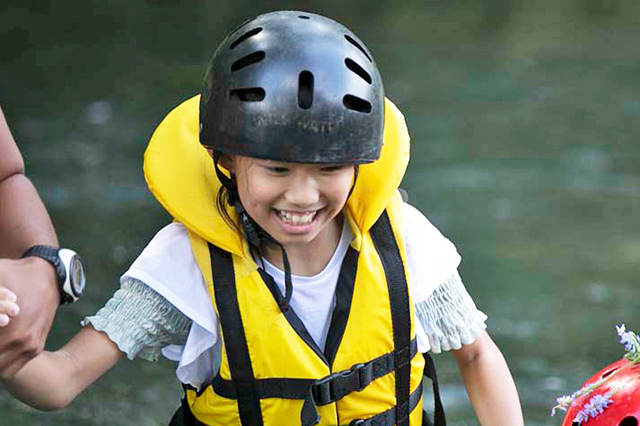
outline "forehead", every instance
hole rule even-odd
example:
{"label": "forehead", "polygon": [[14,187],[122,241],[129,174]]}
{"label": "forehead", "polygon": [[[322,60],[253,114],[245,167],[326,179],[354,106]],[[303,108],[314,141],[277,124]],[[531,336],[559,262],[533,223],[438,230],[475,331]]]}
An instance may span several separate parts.
{"label": "forehead", "polygon": [[331,166],[346,166],[351,164],[338,164],[316,163],[302,163],[281,161],[264,159],[255,158],[236,155],[234,161],[236,165],[246,165],[244,166],[259,165],[269,167],[283,167],[289,169],[316,169]]}

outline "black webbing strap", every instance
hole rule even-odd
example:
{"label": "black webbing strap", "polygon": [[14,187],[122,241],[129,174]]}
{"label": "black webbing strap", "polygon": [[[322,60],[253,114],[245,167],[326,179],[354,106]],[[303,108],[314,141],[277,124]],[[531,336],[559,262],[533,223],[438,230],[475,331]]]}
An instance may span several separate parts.
{"label": "black webbing strap", "polygon": [[[397,424],[396,419],[396,408],[395,406],[368,419],[358,419],[350,422],[348,426],[393,426]],[[206,426],[196,419],[191,412],[186,399],[183,399],[183,404],[174,415],[169,426]],[[422,395],[422,384],[420,384],[416,390],[412,392],[407,403],[408,407],[406,410],[410,413],[417,407]]]}
{"label": "black webbing strap", "polygon": [[[293,309],[287,309],[283,314],[290,325],[298,335],[307,345],[310,348],[314,351],[323,362],[327,363],[324,354],[313,339],[302,321]],[[272,277],[261,268],[259,268],[258,271],[265,284],[272,294],[276,302],[280,306],[284,299],[277,285]]]}
{"label": "black webbing strap", "polygon": [[[351,369],[334,373],[324,378],[317,380],[309,390],[309,394],[304,401],[301,413],[301,426],[311,426],[319,422],[320,418],[317,410],[317,406],[327,405],[337,401],[351,393],[362,390],[374,380],[385,375],[397,370],[396,366],[397,358],[395,352],[390,352],[364,364],[355,364]],[[410,346],[410,359],[417,354],[417,342],[414,338]]]}
{"label": "black webbing strap", "polygon": [[[434,362],[431,356],[427,353],[423,354],[425,361],[424,375],[429,378],[432,382],[433,391],[434,397],[434,426],[446,426],[446,420],[443,405],[441,401],[437,376]],[[426,412],[424,415],[426,416]]]}
{"label": "black webbing strap", "polygon": [[[302,340],[328,365],[332,364],[345,331],[349,315],[353,295],[355,278],[359,253],[349,245],[342,263],[336,287],[336,302],[331,319],[324,351],[315,342],[302,321],[293,309],[288,309],[283,313],[288,322]],[[261,267],[258,272],[276,301],[280,306],[284,298],[273,278]]]}
{"label": "black webbing strap", "polygon": [[235,282],[235,276],[231,254],[213,245],[209,244],[215,296],[232,380],[236,389],[239,413],[242,426],[263,426],[263,422],[258,391],[256,385],[239,307]]}
{"label": "black webbing strap", "polygon": [[407,402],[404,402],[405,406],[400,409],[396,406],[389,409],[368,419],[360,419],[351,421],[347,426],[393,426],[399,424],[396,417],[398,412],[408,412],[410,415],[418,405],[422,397],[422,384],[420,384],[410,395]]}
{"label": "black webbing strap", "polygon": [[359,253],[353,247],[349,246],[342,263],[336,287],[335,303],[325,344],[324,353],[329,364],[333,365],[337,352],[345,332],[350,313],[354,290]]}
{"label": "black webbing strap", "polygon": [[[390,352],[366,363],[353,365],[350,369],[334,373],[318,380],[306,379],[284,378],[255,379],[255,390],[258,398],[305,399],[301,415],[301,422],[303,426],[315,425],[320,419],[316,407],[333,403],[354,392],[362,390],[375,380],[394,371],[396,358],[394,352]],[[216,394],[229,399],[238,399],[238,393],[234,381],[226,380],[217,375],[212,382],[212,387]],[[411,358],[417,354],[417,343],[414,339],[411,344]]]}
{"label": "black webbing strap", "polygon": [[[256,390],[258,398],[305,399],[309,392],[309,388],[314,384],[315,380],[311,379],[279,378],[268,378],[266,379],[256,379]],[[230,399],[238,399],[238,393],[233,381],[223,379],[218,375],[213,379],[211,384],[215,393],[222,397]]]}
{"label": "black webbing strap", "polygon": [[169,426],[204,426],[204,424],[197,420],[191,411],[188,403],[186,393],[189,388],[187,385],[183,385],[185,394],[181,401],[181,405],[176,411],[170,421]]}
{"label": "black webbing strap", "polygon": [[396,411],[395,416],[398,426],[409,426],[409,415],[408,404],[410,393],[411,358],[410,353],[410,328],[411,321],[408,288],[403,262],[396,241],[386,209],[369,231],[382,263],[387,281],[390,302],[396,360],[395,358],[396,370],[395,375],[396,397]]}
{"label": "black webbing strap", "polygon": [[[307,379],[257,379],[257,387],[262,398],[304,399],[308,396],[310,387],[319,382],[327,383],[326,378],[318,381]],[[426,362],[424,373],[432,381],[435,401],[435,410],[434,414],[435,426],[446,426],[444,411],[440,397],[437,377],[433,361],[429,354],[424,354]],[[204,426],[192,413],[185,396],[182,401],[181,407],[177,410],[168,426]],[[371,418],[363,420],[356,420],[350,423],[349,426],[392,426],[396,424],[396,406]],[[238,399],[233,382],[222,379],[218,376],[212,382],[213,390],[220,396],[231,399]],[[422,381],[418,388],[410,394],[408,410],[411,414],[416,407],[422,395]],[[428,418],[426,412],[423,412],[424,420],[422,425],[434,425]],[[383,375],[379,367],[373,367],[373,374],[382,377]],[[412,358],[417,352],[416,340],[412,340]],[[333,392],[328,385],[329,392],[336,394],[335,385]],[[373,364],[380,357],[367,364]],[[395,359],[389,356],[390,361]]]}
{"label": "black webbing strap", "polygon": [[[396,369],[395,362],[396,358],[394,353],[391,352],[378,357],[367,363],[354,365],[351,369],[335,373],[316,381],[311,389],[314,402],[319,406],[326,405],[335,402],[353,392],[362,390],[374,380],[392,372]],[[411,358],[417,354],[417,341],[414,339],[411,344],[410,351]]]}

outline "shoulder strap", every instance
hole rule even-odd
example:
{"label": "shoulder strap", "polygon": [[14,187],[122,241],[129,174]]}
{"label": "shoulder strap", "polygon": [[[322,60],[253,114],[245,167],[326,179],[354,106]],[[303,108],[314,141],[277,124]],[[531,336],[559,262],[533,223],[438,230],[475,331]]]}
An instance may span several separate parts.
{"label": "shoulder strap", "polygon": [[400,253],[386,209],[370,230],[375,247],[381,259],[387,280],[390,302],[395,353],[395,364],[396,368],[395,375],[396,399],[396,418],[398,426],[409,426],[409,417],[410,411],[409,406],[411,362],[410,346],[411,342],[410,327],[411,321],[408,288],[403,262]]}
{"label": "shoulder strap", "polygon": [[424,419],[423,424],[426,426],[446,426],[446,420],[443,405],[440,397],[439,386],[434,362],[432,358],[428,353],[424,353],[425,362],[424,375],[429,378],[432,382],[434,398],[434,424],[429,420],[426,411],[423,415]]}
{"label": "shoulder strap", "polygon": [[260,400],[250,358],[245,334],[239,307],[233,265],[232,255],[214,245],[209,244],[215,296],[217,306],[232,379],[237,393],[238,407],[242,426],[263,426],[263,422],[260,404]]}
{"label": "shoulder strap", "polygon": [[[299,399],[309,399],[310,392],[326,382],[331,385],[335,380],[322,379],[317,381],[286,379],[256,380],[254,376],[238,303],[233,263],[231,254],[210,244],[209,248],[213,274],[214,290],[231,373],[231,382],[226,385],[224,380],[219,380],[220,384],[225,385],[218,389],[223,394],[228,393],[224,389],[228,388],[229,397],[237,400],[242,426],[263,426],[260,399],[267,397],[279,397]],[[411,340],[410,329],[410,304],[404,267],[389,218],[386,211],[371,229],[371,235],[382,262],[386,277],[389,291],[394,342],[394,351],[383,357],[388,369],[379,372],[381,376],[394,369],[396,386],[396,406],[388,411],[361,422],[362,425],[375,424],[386,425],[409,426],[409,415],[421,397],[421,388],[410,395],[411,360],[416,352],[416,342]],[[425,373],[433,380],[436,393],[436,424],[440,426],[439,419],[444,417],[437,389],[437,381],[434,370],[428,359]],[[346,378],[360,376],[369,369],[364,368],[352,370],[354,374],[348,375],[343,372],[335,377]],[[372,375],[356,387],[362,388],[378,375]],[[316,411],[315,418],[306,424],[314,424],[318,420]],[[339,400],[343,395],[336,395],[329,400]],[[316,395],[311,395],[311,399],[316,399]],[[370,363],[375,365],[376,359]]]}

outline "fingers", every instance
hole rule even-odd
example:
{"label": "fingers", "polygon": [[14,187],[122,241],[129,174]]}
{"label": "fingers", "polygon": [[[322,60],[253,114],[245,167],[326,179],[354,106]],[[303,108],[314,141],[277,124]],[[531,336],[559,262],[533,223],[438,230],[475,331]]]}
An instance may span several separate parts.
{"label": "fingers", "polygon": [[[13,317],[7,312],[3,312],[9,319],[9,325],[0,326],[0,379],[10,377],[42,351],[59,303],[59,293],[53,270],[44,260],[34,257],[17,260],[8,260],[0,259],[0,287],[10,290],[16,297],[15,303],[19,303],[19,315]],[[2,292],[0,298],[11,301],[12,295]]]}
{"label": "fingers", "polygon": [[6,288],[0,286],[0,300],[7,300],[11,302],[15,302],[17,300],[17,296],[13,292]]}
{"label": "fingers", "polygon": [[0,327],[3,327],[9,324],[10,318],[19,314],[19,307],[16,302],[17,298],[15,294],[7,289],[0,286]]}

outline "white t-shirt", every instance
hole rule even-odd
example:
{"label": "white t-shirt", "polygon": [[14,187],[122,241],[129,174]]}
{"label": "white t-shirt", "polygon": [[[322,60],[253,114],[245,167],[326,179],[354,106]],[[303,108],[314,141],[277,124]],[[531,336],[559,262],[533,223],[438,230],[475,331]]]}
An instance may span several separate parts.
{"label": "white t-shirt", "polygon": [[[219,365],[220,345],[218,341],[219,323],[201,273],[193,256],[186,228],[181,223],[173,223],[160,230],[123,276],[140,280],[152,288],[193,321],[185,346],[172,345],[163,349],[163,356],[179,362],[177,376],[183,383],[200,384],[213,375],[212,365]],[[409,279],[409,292],[414,304],[426,300],[436,288],[455,273],[461,259],[454,245],[437,230],[423,214],[409,204],[403,203],[405,249],[407,257],[407,271]],[[350,228],[345,225],[336,251],[323,271],[310,277],[292,275],[293,292],[290,304],[318,345],[324,347],[335,299],[335,290],[343,258],[353,237]],[[265,269],[274,279],[284,295],[284,272],[265,261]],[[419,350],[424,353],[430,349],[429,341],[418,321],[416,321],[416,335]]]}

